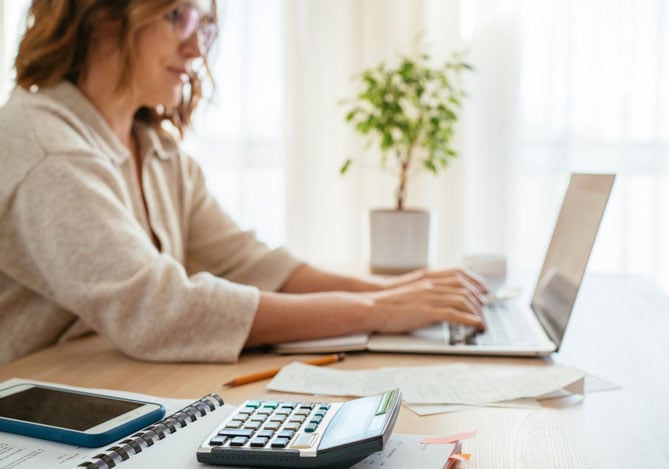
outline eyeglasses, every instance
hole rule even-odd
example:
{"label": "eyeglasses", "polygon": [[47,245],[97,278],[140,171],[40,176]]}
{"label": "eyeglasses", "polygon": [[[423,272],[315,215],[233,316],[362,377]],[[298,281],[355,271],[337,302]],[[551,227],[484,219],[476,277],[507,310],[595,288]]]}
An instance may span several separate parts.
{"label": "eyeglasses", "polygon": [[184,2],[166,15],[166,19],[172,23],[176,36],[182,41],[187,41],[197,30],[200,34],[201,44],[206,52],[209,50],[218,34],[218,28],[216,24],[205,17],[204,21],[200,12],[195,6],[188,2]]}

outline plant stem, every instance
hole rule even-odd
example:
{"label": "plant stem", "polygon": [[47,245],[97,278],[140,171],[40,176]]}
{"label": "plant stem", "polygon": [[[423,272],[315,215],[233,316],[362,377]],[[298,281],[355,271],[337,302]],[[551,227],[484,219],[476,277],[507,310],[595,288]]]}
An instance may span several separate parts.
{"label": "plant stem", "polygon": [[397,204],[396,208],[400,211],[404,209],[404,202],[406,194],[407,185],[408,177],[408,170],[409,172],[412,156],[412,147],[409,147],[405,157],[403,159],[401,154],[398,151],[398,158],[400,161],[400,179],[398,188],[397,193]]}

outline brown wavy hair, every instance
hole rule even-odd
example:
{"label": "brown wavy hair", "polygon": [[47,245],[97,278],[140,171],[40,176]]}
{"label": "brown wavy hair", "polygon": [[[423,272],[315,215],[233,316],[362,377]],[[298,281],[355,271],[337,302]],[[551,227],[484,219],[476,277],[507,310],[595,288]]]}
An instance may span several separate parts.
{"label": "brown wavy hair", "polygon": [[[122,63],[116,90],[122,92],[128,88],[135,59],[134,37],[140,29],[175,8],[183,0],[33,0],[29,12],[26,32],[20,42],[16,59],[17,84],[25,89],[50,86],[64,80],[76,84],[85,67],[90,43],[102,23],[111,23],[119,25],[117,31]],[[143,107],[137,111],[135,118],[147,123],[159,131],[163,131],[162,123],[171,123],[182,138],[192,121],[192,115],[202,95],[202,78],[194,74],[184,88],[180,104],[173,109]],[[217,22],[216,9],[216,0],[212,0],[212,20]],[[206,78],[213,81],[205,59]]]}

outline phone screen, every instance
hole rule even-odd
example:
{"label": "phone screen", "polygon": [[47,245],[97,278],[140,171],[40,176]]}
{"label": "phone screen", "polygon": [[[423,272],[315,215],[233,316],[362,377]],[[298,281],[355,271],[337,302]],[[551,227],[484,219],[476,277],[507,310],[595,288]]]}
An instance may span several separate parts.
{"label": "phone screen", "polygon": [[8,418],[75,430],[84,431],[142,406],[142,402],[130,402],[123,400],[41,387],[32,387],[0,398],[0,417]]}

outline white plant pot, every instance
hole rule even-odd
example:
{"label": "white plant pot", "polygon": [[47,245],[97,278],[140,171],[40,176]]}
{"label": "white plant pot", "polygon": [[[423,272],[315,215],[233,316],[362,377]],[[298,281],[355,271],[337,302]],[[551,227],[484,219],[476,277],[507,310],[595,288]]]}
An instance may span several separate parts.
{"label": "white plant pot", "polygon": [[405,273],[413,270],[427,267],[429,262],[430,232],[430,212],[425,210],[407,210],[373,209],[369,213],[370,255],[370,271],[375,274],[390,275]]}

